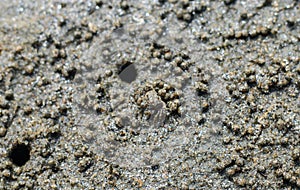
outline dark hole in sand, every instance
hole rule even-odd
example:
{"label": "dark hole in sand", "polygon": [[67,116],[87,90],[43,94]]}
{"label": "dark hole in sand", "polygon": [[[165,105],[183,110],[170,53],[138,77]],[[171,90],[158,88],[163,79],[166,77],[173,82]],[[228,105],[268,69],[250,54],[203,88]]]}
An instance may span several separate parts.
{"label": "dark hole in sand", "polygon": [[137,75],[137,71],[134,65],[135,64],[129,63],[125,63],[127,64],[122,65],[119,72],[119,76],[122,81],[129,83],[133,82],[136,79]]}
{"label": "dark hole in sand", "polygon": [[154,171],[158,170],[159,169],[159,165],[154,165],[150,167],[152,168],[151,169]]}
{"label": "dark hole in sand", "polygon": [[22,144],[18,144],[12,149],[9,155],[9,157],[13,163],[14,164],[18,166],[22,166],[26,164],[26,163],[30,158],[30,147],[28,145]]}

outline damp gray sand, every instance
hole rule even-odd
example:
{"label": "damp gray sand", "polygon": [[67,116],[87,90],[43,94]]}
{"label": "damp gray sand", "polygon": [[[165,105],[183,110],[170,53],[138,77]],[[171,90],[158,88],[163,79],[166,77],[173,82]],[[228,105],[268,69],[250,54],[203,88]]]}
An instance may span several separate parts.
{"label": "damp gray sand", "polygon": [[300,3],[296,0],[248,0],[201,1],[177,0],[138,1],[130,0],[31,1],[1,0],[0,6],[0,189],[294,189],[300,189],[300,99],[299,95],[300,85]]}

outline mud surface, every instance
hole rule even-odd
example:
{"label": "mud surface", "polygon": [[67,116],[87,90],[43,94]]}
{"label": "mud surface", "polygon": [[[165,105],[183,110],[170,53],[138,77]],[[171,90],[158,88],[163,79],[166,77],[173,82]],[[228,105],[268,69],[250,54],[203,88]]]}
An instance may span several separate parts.
{"label": "mud surface", "polygon": [[235,0],[214,1],[170,0],[141,1],[127,0],[31,1],[1,0],[0,6],[0,189],[195,189],[300,189],[300,183],[300,63],[300,21],[299,0],[252,0],[245,1]]}

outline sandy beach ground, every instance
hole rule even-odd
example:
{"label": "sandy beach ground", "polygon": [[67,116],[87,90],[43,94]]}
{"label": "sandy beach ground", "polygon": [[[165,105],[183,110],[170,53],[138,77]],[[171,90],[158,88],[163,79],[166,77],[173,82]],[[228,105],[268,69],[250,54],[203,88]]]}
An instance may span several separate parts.
{"label": "sandy beach ground", "polygon": [[299,0],[98,0],[0,0],[0,189],[213,189],[300,189],[300,12]]}

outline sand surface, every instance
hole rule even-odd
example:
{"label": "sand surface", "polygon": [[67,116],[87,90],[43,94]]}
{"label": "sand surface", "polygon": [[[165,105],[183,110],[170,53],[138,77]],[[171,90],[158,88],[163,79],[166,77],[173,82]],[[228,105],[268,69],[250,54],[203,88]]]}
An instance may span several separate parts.
{"label": "sand surface", "polygon": [[0,0],[0,189],[204,189],[300,189],[300,17],[299,0],[223,0],[65,0]]}

